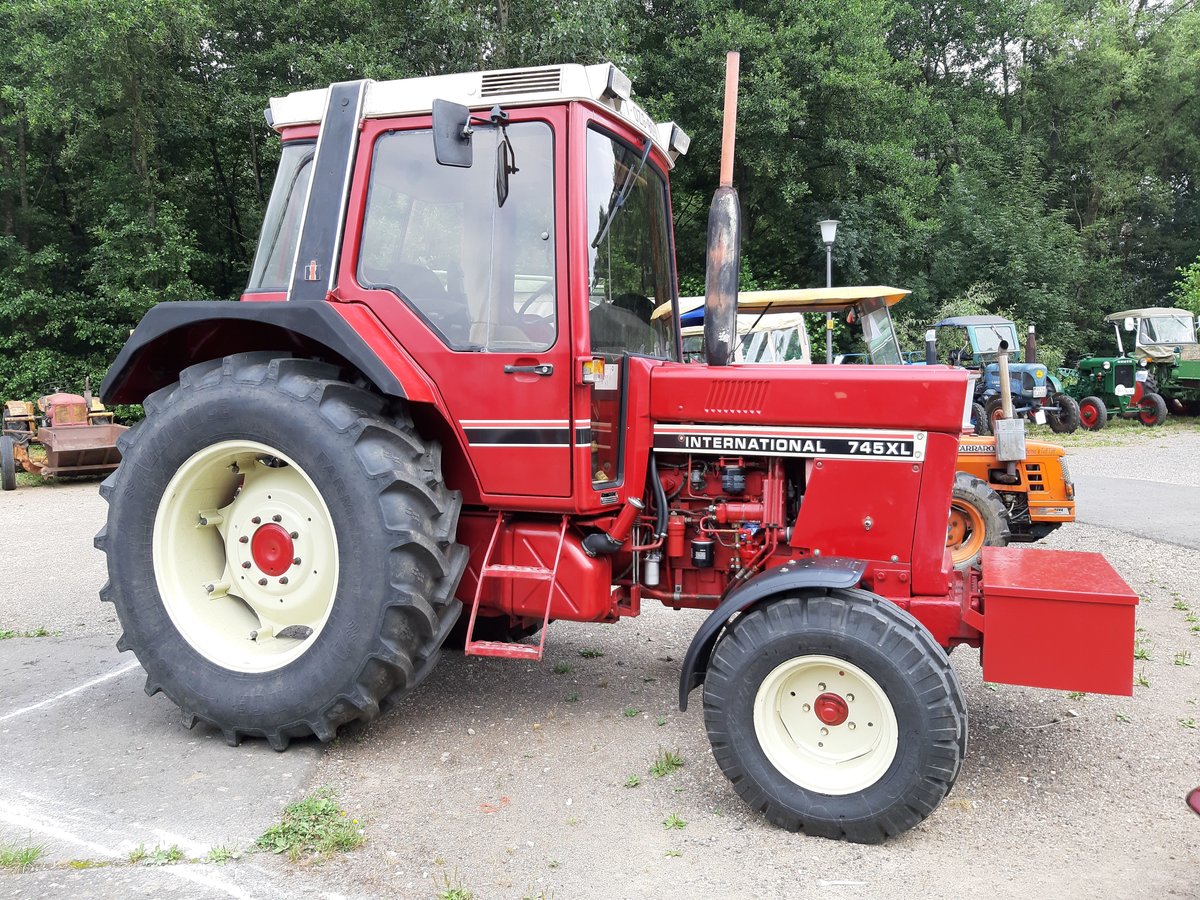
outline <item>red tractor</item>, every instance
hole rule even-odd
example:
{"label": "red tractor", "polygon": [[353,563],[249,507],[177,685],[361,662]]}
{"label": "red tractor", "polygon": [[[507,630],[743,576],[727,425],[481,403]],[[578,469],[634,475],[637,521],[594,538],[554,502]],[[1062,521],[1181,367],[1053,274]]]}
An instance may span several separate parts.
{"label": "red tractor", "polygon": [[147,314],[109,371],[102,394],[109,403],[145,402],[146,420],[123,437],[124,463],[101,489],[111,506],[96,545],[107,553],[110,579],[100,596],[115,603],[124,631],[117,646],[137,653],[151,694],[163,690],[182,710],[185,724],[210,723],[233,744],[255,735],[281,750],[294,738],[332,739],[342,724],[372,718],[427,677],[454,631],[468,655],[540,659],[552,620],[614,623],[650,602],[711,611],[683,656],[679,705],[703,684],[704,719],[717,760],[741,796],[782,828],[875,843],[920,823],[954,784],[967,746],[966,704],[946,653],[961,644],[982,648],[983,675],[991,681],[1094,692],[1131,693],[1135,595],[1100,555],[988,547],[980,568],[957,572],[944,545],[958,445],[969,403],[966,372],[945,367],[729,365],[736,336],[737,207],[728,152],[710,220],[708,364],[683,364],[677,314],[652,318],[655,307],[678,300],[668,175],[689,139],[674,123],[656,124],[630,97],[630,81],[614,65],[560,66],[380,82],[358,81],[272,100],[267,119],[283,140],[282,158],[243,302],[162,303]]}

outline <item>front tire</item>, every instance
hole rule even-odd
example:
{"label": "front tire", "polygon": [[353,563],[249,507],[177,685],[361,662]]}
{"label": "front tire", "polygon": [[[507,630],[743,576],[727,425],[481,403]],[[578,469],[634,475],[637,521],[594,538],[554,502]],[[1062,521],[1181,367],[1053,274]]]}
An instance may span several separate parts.
{"label": "front tire", "polygon": [[1168,413],[1167,405],[1162,396],[1156,393],[1147,393],[1140,400],[1138,410],[1138,419],[1142,425],[1149,427],[1161,426],[1166,420]]}
{"label": "front tire", "polygon": [[0,489],[7,491],[15,490],[17,483],[16,477],[15,442],[10,436],[0,436]]}
{"label": "front tire", "polygon": [[974,427],[976,436],[988,436],[991,434],[990,421],[982,404],[974,401],[971,406],[971,421]]}
{"label": "front tire", "polygon": [[466,562],[466,549],[454,543],[461,497],[443,486],[438,445],[421,440],[404,408],[340,380],[335,366],[265,353],[246,353],[191,366],[176,383],[146,398],[146,420],[121,436],[122,466],[101,485],[110,513],[95,545],[107,554],[109,581],[100,596],[114,603],[124,631],[117,648],[133,650],[147,673],[146,693],[165,692],[182,710],[186,726],[202,720],[220,729],[232,745],[246,736],[263,736],[276,750],[309,733],[330,741],[343,723],[374,718],[383,700],[394,701],[428,675],[462,607],[453,595]]}
{"label": "front tire", "polygon": [[1080,410],[1079,405],[1074,398],[1064,393],[1059,393],[1054,396],[1054,401],[1059,406],[1058,412],[1046,411],[1047,423],[1053,432],[1057,434],[1072,434],[1078,429],[1080,422]]}
{"label": "front tire", "polygon": [[705,722],[716,760],[742,799],[776,825],[792,831],[862,843],[879,843],[916,825],[932,812],[954,784],[965,754],[967,736],[966,703],[945,653],[921,623],[892,603],[865,590],[811,591],[751,609],[730,625],[714,649],[704,687]]}
{"label": "front tire", "polygon": [[1106,405],[1102,399],[1095,396],[1088,396],[1079,401],[1079,422],[1087,431],[1098,431],[1105,427],[1108,418]]}
{"label": "front tire", "polygon": [[977,563],[985,546],[1007,546],[1011,538],[1011,532],[1005,507],[997,492],[979,478],[964,472],[956,472],[952,494],[951,508],[947,526],[947,547],[950,551],[955,569],[964,570]]}

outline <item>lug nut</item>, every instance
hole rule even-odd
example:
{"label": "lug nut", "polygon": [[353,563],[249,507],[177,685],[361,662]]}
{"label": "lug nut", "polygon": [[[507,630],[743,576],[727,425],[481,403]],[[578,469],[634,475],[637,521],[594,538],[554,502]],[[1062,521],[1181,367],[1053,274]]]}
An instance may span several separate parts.
{"label": "lug nut", "polygon": [[302,561],[300,557],[297,557],[293,559],[292,564],[294,566],[298,566],[300,565]]}
{"label": "lug nut", "polygon": [[272,520],[277,523],[281,521],[281,517],[282,518],[280,514],[276,514],[272,516]]}
{"label": "lug nut", "polygon": [[244,544],[245,544],[249,542],[249,537],[244,535],[239,538],[239,543]]}
{"label": "lug nut", "polygon": [[256,524],[256,525],[261,523],[261,517],[257,516],[253,516],[251,520],[252,524]]}
{"label": "lug nut", "polygon": [[284,585],[288,584],[289,579],[285,576],[284,576],[280,578],[280,585]]}
{"label": "lug nut", "polygon": [[244,561],[242,564],[242,568],[247,569],[251,568],[251,564],[252,565],[250,561]]}
{"label": "lug nut", "polygon": [[300,535],[299,536],[299,532],[294,531],[290,533],[290,537],[294,540],[298,539]]}
{"label": "lug nut", "polygon": [[261,586],[267,586],[269,580],[265,578],[261,578],[258,583]]}

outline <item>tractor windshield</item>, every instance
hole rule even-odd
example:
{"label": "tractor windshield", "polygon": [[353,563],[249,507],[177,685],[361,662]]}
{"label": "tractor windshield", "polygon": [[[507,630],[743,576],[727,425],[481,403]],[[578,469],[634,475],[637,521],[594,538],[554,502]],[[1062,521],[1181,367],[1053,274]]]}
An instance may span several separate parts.
{"label": "tractor windshield", "polygon": [[656,307],[676,299],[665,179],[645,157],[646,148],[634,148],[592,127],[587,132],[588,275],[591,341],[592,353],[618,355],[628,352],[677,359],[677,315],[651,316]]}
{"label": "tractor windshield", "polygon": [[1138,332],[1138,345],[1169,344],[1195,344],[1196,340],[1192,317],[1186,313],[1175,316],[1166,316],[1141,319]]}
{"label": "tractor windshield", "polygon": [[284,291],[288,289],[304,205],[312,172],[312,161],[315,144],[307,142],[287,142],[283,147],[275,181],[264,220],[259,244],[247,292],[267,292]]}
{"label": "tractor windshield", "polygon": [[995,357],[999,350],[1001,341],[1007,342],[1011,361],[1018,361],[1020,357],[1020,346],[1017,341],[1015,326],[1010,323],[989,325],[976,325],[971,329],[974,348],[975,353],[980,357],[987,356]]}
{"label": "tractor windshield", "polygon": [[878,297],[861,302],[859,308],[864,339],[872,362],[876,364],[903,364],[903,359],[886,302]]}

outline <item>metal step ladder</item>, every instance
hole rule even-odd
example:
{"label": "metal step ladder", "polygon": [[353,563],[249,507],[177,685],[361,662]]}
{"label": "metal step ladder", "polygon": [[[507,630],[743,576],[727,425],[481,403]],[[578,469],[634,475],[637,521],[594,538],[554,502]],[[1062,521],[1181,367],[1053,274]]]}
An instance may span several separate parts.
{"label": "metal step ladder", "polygon": [[[496,524],[484,558],[484,562],[478,578],[471,611],[464,651],[468,655],[540,660],[543,655],[551,604],[568,523],[568,515],[562,518],[553,567],[498,564],[491,563],[499,537],[504,527],[504,513],[497,513]],[[489,578],[515,580],[543,581],[547,583],[546,600],[538,645],[499,641],[474,640],[473,636],[485,582]]]}

